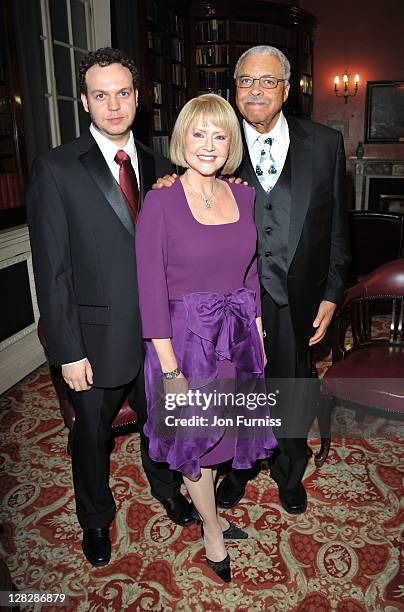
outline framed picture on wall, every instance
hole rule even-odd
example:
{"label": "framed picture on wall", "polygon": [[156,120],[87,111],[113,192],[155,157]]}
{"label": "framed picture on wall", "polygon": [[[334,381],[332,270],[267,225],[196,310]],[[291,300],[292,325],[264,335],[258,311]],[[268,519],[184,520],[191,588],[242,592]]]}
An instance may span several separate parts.
{"label": "framed picture on wall", "polygon": [[341,132],[345,141],[349,138],[349,120],[347,119],[331,119],[326,122],[328,126]]}
{"label": "framed picture on wall", "polygon": [[365,124],[365,143],[404,143],[404,81],[367,81]]}

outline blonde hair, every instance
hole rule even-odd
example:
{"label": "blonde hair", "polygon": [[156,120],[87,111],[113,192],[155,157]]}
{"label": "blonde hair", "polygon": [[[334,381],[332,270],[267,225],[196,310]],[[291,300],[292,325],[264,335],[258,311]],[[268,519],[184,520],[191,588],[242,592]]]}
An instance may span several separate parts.
{"label": "blonde hair", "polygon": [[230,144],[228,157],[221,171],[224,174],[232,174],[238,168],[241,163],[243,155],[243,147],[241,133],[239,123],[236,115],[231,105],[223,98],[215,94],[204,94],[188,101],[182,109],[179,114],[173,129],[170,146],[170,157],[172,162],[177,165],[187,168],[189,166],[185,158],[185,138],[189,129],[197,120],[201,119],[203,123],[211,122],[225,132],[229,138]]}

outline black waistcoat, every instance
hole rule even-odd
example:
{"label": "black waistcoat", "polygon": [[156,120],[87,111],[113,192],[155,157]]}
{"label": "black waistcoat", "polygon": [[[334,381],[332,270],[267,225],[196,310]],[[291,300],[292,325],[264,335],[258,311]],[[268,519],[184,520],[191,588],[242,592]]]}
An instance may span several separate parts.
{"label": "black waistcoat", "polygon": [[255,206],[255,219],[258,231],[258,265],[261,284],[279,307],[288,304],[287,285],[287,261],[291,203],[291,174],[290,153],[289,151],[281,174],[271,192],[266,194],[262,189],[257,190]]}

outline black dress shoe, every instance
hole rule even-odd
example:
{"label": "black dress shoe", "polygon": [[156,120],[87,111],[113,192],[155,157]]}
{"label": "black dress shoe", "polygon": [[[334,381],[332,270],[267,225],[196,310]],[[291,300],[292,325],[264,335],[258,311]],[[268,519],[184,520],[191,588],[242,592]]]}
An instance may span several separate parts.
{"label": "black dress shoe", "polygon": [[246,482],[235,482],[226,475],[222,480],[217,489],[216,494],[216,502],[218,507],[226,509],[230,509],[234,506],[241,500],[245,493]]}
{"label": "black dress shoe", "polygon": [[83,536],[82,547],[84,554],[89,562],[95,567],[99,567],[107,565],[109,563],[111,556],[111,541],[109,537],[109,527],[104,528],[99,528],[83,530]]}
{"label": "black dress shoe", "polygon": [[304,513],[307,507],[307,495],[304,487],[301,482],[295,489],[291,490],[279,489],[279,497],[282,507],[290,514],[295,515],[299,514]]}
{"label": "black dress shoe", "polygon": [[193,507],[181,493],[173,498],[156,498],[161,502],[165,509],[169,518],[176,524],[182,526],[189,526],[195,523],[196,519],[193,513]]}

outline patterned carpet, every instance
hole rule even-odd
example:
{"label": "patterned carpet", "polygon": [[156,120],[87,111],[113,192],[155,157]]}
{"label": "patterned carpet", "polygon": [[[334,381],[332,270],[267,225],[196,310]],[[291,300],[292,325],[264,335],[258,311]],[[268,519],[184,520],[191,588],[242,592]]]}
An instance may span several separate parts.
{"label": "patterned carpet", "polygon": [[[112,531],[113,555],[109,567],[92,569],[81,553],[81,533],[75,517],[69,457],[66,453],[67,436],[47,369],[44,365],[0,399],[0,425],[1,517],[0,554],[8,566],[15,586],[45,592],[63,592],[70,597],[69,605],[55,610],[117,612],[121,610],[188,611],[351,612],[404,610],[404,579],[400,546],[404,514],[402,489],[404,444],[395,427],[378,420],[372,422],[373,439],[340,440],[335,443],[327,463],[319,470],[310,460],[305,478],[309,499],[308,511],[303,515],[291,517],[279,505],[276,488],[266,471],[248,485],[246,496],[238,506],[225,514],[249,532],[249,540],[229,543],[234,579],[230,585],[223,585],[205,564],[198,526],[181,529],[169,521],[159,503],[152,498],[141,467],[138,436],[133,433],[119,438],[112,456],[111,479],[118,510]],[[377,430],[390,428],[390,436],[377,437]]]}

